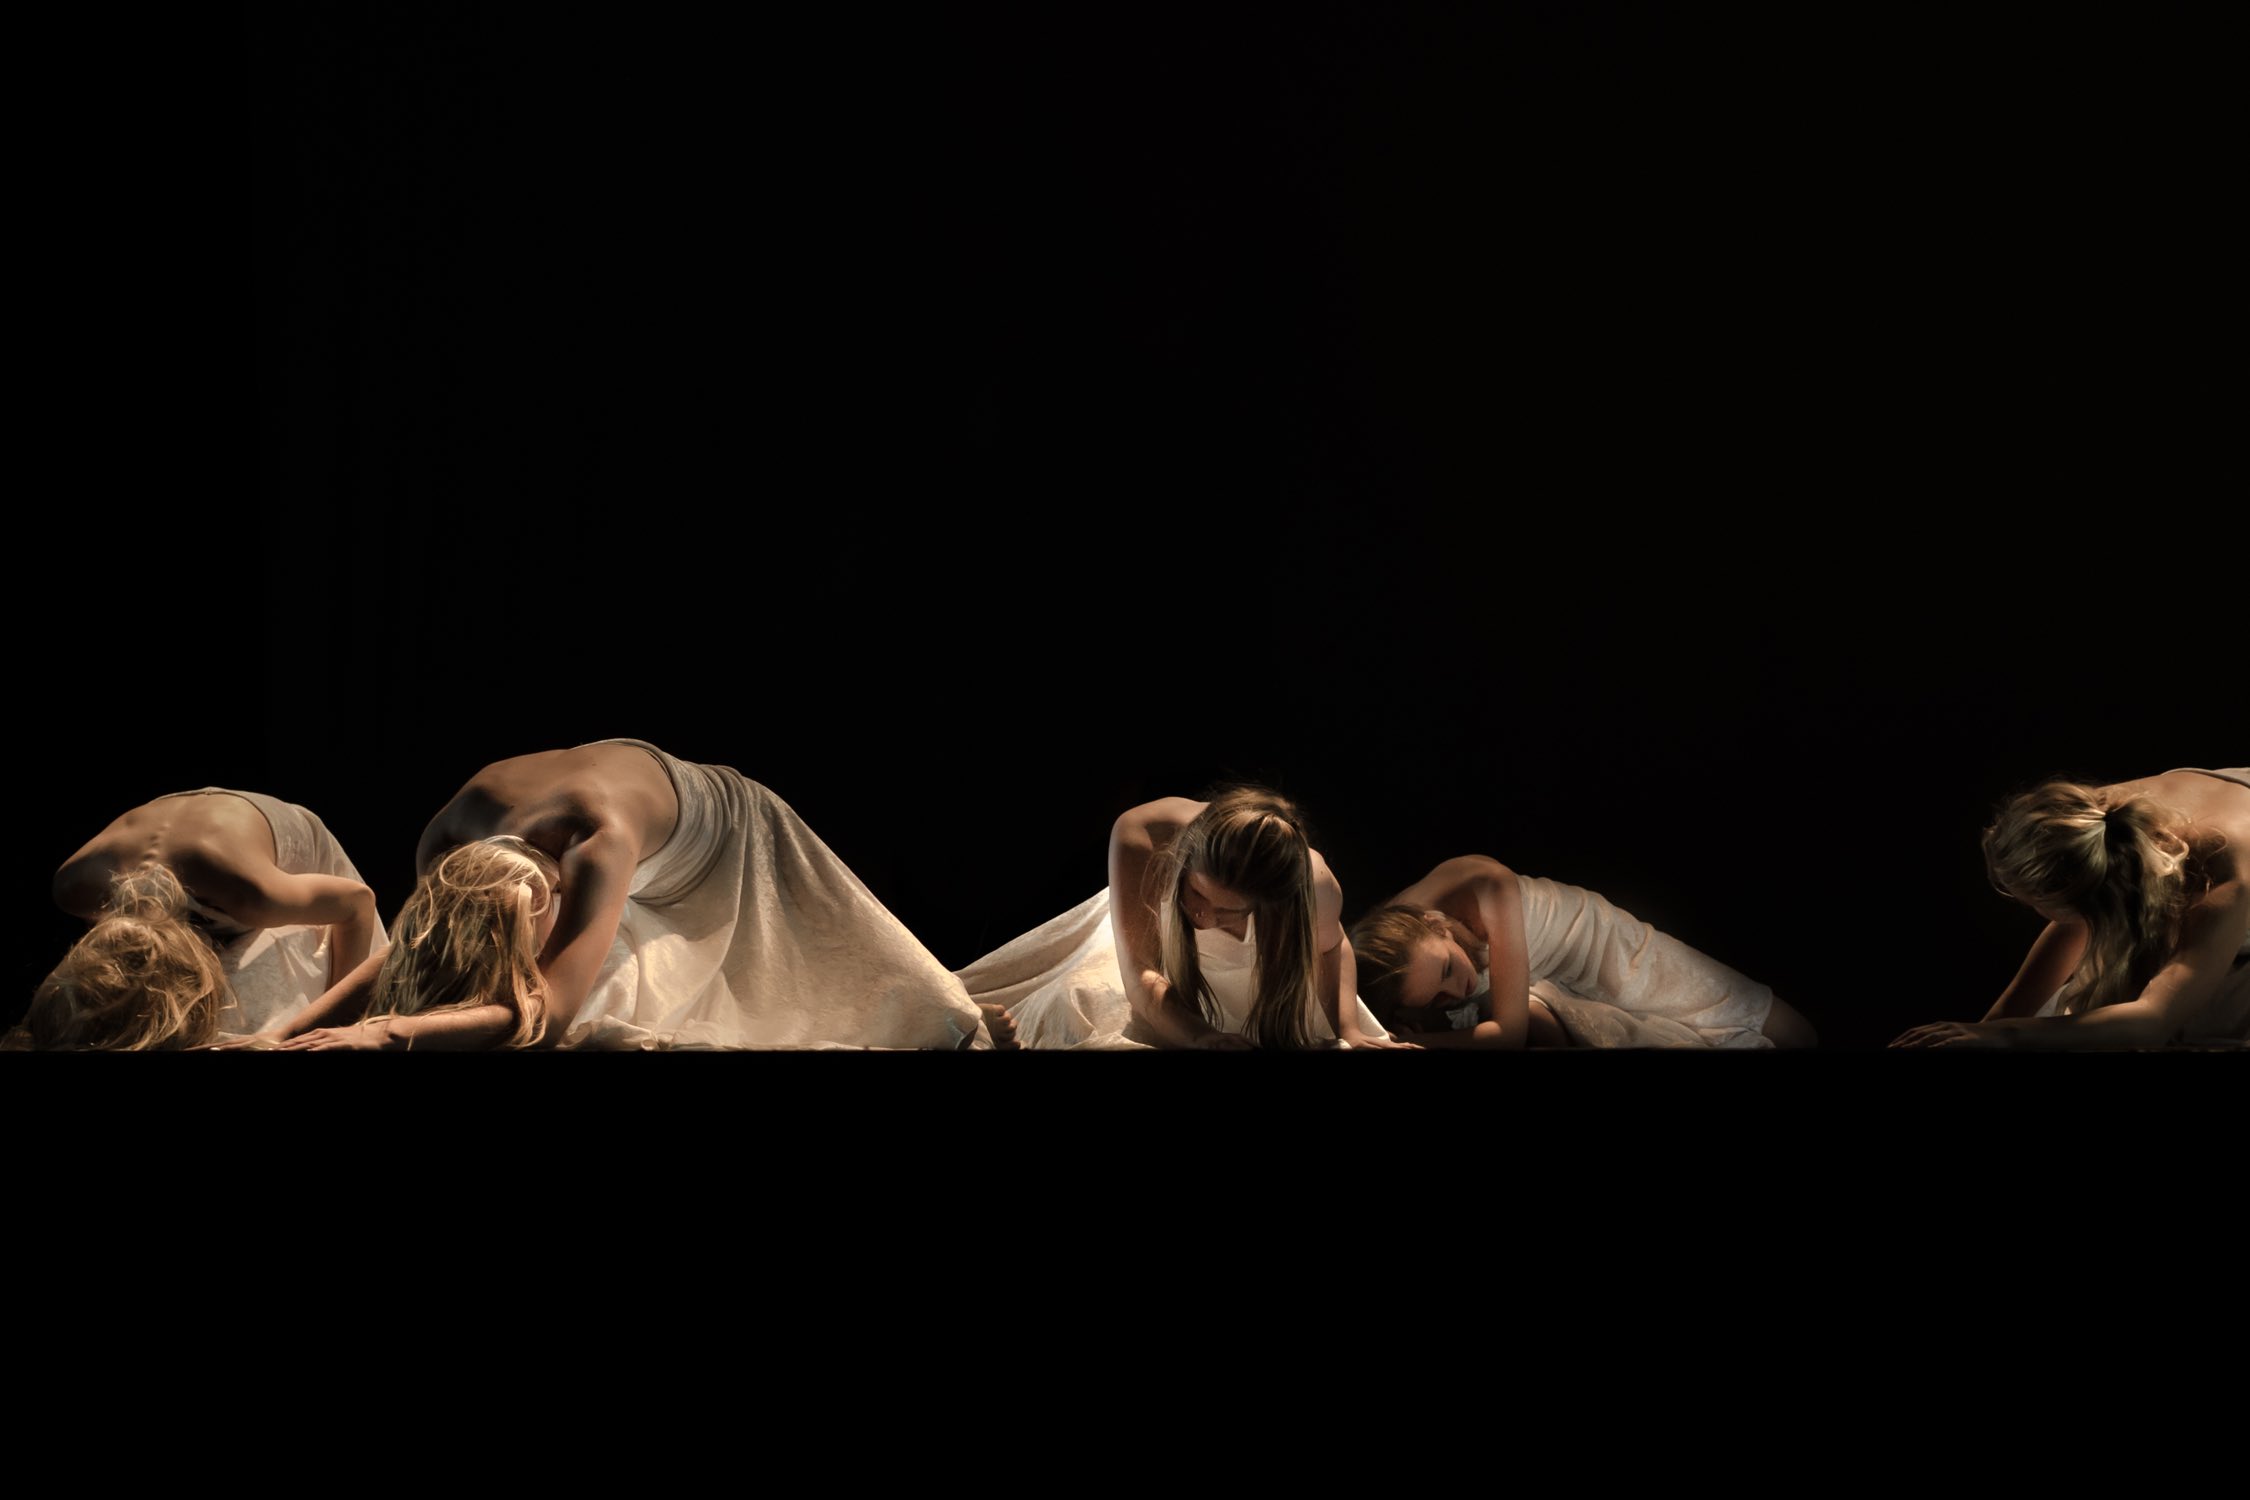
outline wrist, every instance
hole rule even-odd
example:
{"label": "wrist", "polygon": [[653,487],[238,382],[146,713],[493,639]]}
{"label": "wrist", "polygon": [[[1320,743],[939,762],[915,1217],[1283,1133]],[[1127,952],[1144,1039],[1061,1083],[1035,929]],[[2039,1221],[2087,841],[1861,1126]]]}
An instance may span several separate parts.
{"label": "wrist", "polygon": [[397,1052],[411,1050],[415,1033],[412,1021],[391,1013],[369,1021],[363,1021],[361,1025],[373,1028],[379,1038],[377,1050]]}

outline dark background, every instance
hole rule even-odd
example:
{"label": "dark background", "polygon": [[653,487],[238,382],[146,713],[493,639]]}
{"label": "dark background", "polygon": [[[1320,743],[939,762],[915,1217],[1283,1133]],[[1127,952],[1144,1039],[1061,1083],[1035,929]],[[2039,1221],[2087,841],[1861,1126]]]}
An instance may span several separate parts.
{"label": "dark background", "polygon": [[[374,9],[256,15],[218,70],[84,114],[111,162],[79,195],[129,232],[84,240],[94,282],[40,404],[83,448],[17,562],[21,700],[49,716],[20,858],[13,1018],[73,934],[46,896],[49,872],[119,810],[205,783],[262,789],[319,811],[395,913],[422,823],[483,763],[615,734],[738,768],[784,795],[947,965],[958,967],[1097,889],[1109,820],[1137,800],[1253,777],[1300,798],[1356,914],[1445,857],[1471,851],[1588,887],[1776,987],[1841,1047],[1874,1047],[1914,1021],[1980,1014],[2038,927],[1983,885],[1975,835],[2000,796],[2054,772],[2108,779],[2250,759],[2241,695],[2240,503],[2212,359],[2240,350],[2238,313],[2221,307],[2217,104],[2190,37],[2066,14],[1905,30],[1881,14],[1739,19],[1565,4],[1428,10],[861,12],[704,26],[562,7],[529,23]],[[242,133],[213,97],[248,92]]]}

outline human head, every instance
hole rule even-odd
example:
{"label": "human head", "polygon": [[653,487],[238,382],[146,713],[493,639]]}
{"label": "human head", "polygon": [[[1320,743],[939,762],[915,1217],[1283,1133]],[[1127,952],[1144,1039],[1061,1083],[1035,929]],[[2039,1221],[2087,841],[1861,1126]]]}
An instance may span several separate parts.
{"label": "human head", "polygon": [[2109,1003],[2137,992],[2153,974],[2152,961],[2170,950],[2185,901],[2190,847],[2183,818],[2148,798],[2118,795],[2107,788],[2055,779],[2007,800],[1983,835],[1982,846],[1988,876],[1995,888],[2053,920],[2080,920],[2089,930],[2088,952],[2072,985],[2074,1010]]}
{"label": "human head", "polygon": [[1350,933],[1359,996],[1383,1025],[1393,1031],[1425,1029],[1433,1008],[1443,1003],[1464,1000],[1476,990],[1479,969],[1450,920],[1441,913],[1404,906],[1387,906],[1368,913],[1355,923]]}
{"label": "human head", "polygon": [[1219,926],[1237,934],[1248,923],[1256,944],[1252,1005],[1245,1030],[1260,1047],[1307,1047],[1313,1042],[1316,913],[1310,846],[1302,813],[1290,800],[1262,787],[1238,787],[1219,793],[1172,841],[1155,867],[1163,884],[1160,912],[1165,972],[1177,994],[1190,998],[1207,1020],[1217,1023],[1217,1008],[1202,972],[1192,932]]}
{"label": "human head", "polygon": [[91,928],[40,985],[22,1027],[29,1046],[42,1049],[173,1050],[198,1046],[219,1034],[221,1014],[234,999],[213,945],[187,921],[188,897],[171,869],[153,862],[117,874]]}
{"label": "human head", "polygon": [[517,1028],[507,1044],[524,1047],[544,1034],[546,985],[536,961],[559,912],[561,876],[554,858],[513,835],[498,835],[451,849],[424,876],[401,912],[376,983],[369,1014],[407,1014],[488,1004],[508,1005],[516,1012]]}

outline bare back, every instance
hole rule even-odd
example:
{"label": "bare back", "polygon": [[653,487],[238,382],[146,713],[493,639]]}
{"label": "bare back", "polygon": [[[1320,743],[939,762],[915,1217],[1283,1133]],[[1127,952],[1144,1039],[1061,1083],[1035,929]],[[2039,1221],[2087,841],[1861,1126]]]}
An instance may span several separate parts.
{"label": "bare back", "polygon": [[610,742],[530,754],[492,763],[473,776],[426,827],[417,850],[417,876],[425,878],[446,852],[465,843],[499,834],[518,836],[555,859],[559,867],[558,915],[537,960],[548,983],[547,1009],[555,1037],[566,1032],[608,956],[638,866],[669,842],[679,818],[678,797],[665,766],[640,745]]}
{"label": "bare back", "polygon": [[227,792],[196,792],[164,796],[123,813],[67,860],[55,875],[53,889],[58,907],[88,922],[98,916],[117,874],[156,863],[169,869],[194,901],[223,912],[235,903],[229,898],[244,882],[264,873],[278,874],[274,833],[264,814],[251,802]]}
{"label": "bare back", "polygon": [[2186,999],[2169,1012],[2188,1035],[2250,1036],[2250,982],[2244,982],[2244,953],[2250,953],[2250,787],[2193,770],[2176,770],[2104,788],[2111,795],[2143,796],[2187,819],[2194,862],[2209,888],[2191,904],[2183,918],[2180,948],[2145,994],[2175,992],[2185,997],[2207,990],[2201,1001]]}
{"label": "bare back", "polygon": [[2219,835],[2221,840],[2197,840],[2197,853],[2214,885],[2234,881],[2250,884],[2250,787],[2196,771],[2177,770],[2150,777],[2112,784],[2103,790],[2116,795],[2143,796],[2180,814],[2202,830]]}
{"label": "bare back", "polygon": [[459,845],[502,833],[520,837],[559,860],[600,833],[630,852],[636,864],[661,850],[672,834],[679,813],[677,795],[663,766],[648,752],[631,744],[597,743],[564,750],[538,752],[491,763],[472,777],[427,826],[417,850],[417,874],[425,874],[442,854]]}

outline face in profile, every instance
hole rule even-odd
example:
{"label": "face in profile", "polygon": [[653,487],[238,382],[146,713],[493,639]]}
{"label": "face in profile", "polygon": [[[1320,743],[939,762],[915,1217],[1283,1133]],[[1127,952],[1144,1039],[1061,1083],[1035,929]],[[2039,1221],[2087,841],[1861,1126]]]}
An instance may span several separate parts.
{"label": "face in profile", "polygon": [[1402,1006],[1416,1010],[1434,1005],[1450,1006],[1468,998],[1478,987],[1479,967],[1453,933],[1450,924],[1440,915],[1430,914],[1430,923],[1437,931],[1418,940],[1399,975],[1398,1001]]}
{"label": "face in profile", "polygon": [[1253,905],[1248,897],[1221,884],[1199,871],[1190,870],[1186,875],[1181,894],[1182,913],[1196,930],[1220,929],[1239,940],[1246,938]]}

